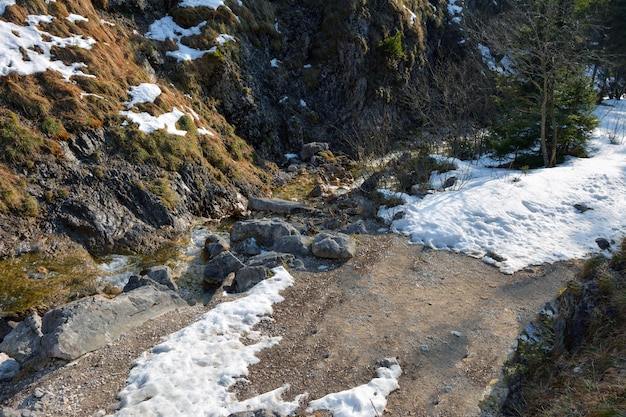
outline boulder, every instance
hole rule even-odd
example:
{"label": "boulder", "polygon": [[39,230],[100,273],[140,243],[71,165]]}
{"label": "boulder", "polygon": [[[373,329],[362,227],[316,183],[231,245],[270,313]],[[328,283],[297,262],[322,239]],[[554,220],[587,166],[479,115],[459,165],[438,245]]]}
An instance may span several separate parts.
{"label": "boulder", "polygon": [[358,234],[367,234],[368,232],[367,228],[364,221],[360,219],[360,220],[357,221],[351,224],[341,231],[341,232],[349,235]]}
{"label": "boulder", "polygon": [[10,381],[19,371],[20,367],[19,363],[14,359],[5,354],[0,352],[0,382],[6,381]]}
{"label": "boulder", "polygon": [[273,251],[283,253],[289,253],[297,256],[304,257],[311,255],[311,238],[306,236],[298,235],[292,235],[288,236],[284,236],[278,239],[275,243],[272,248]]}
{"label": "boulder", "polygon": [[186,302],[176,293],[172,291],[161,291],[151,286],[143,286],[132,291],[124,293],[113,299],[108,299],[99,295],[83,298],[47,312],[42,319],[42,327],[43,337],[41,338],[43,353],[49,357],[67,360],[73,360],[89,352],[97,350],[119,337],[120,335],[140,326],[147,321],[174,310],[187,306]]}
{"label": "boulder", "polygon": [[251,220],[241,221],[234,224],[230,231],[230,239],[233,244],[237,243],[249,238],[254,238],[260,246],[269,248],[273,246],[276,240],[281,237],[300,234],[296,228],[285,221],[273,219],[262,219],[260,220]]}
{"label": "boulder", "polygon": [[131,275],[126,285],[123,287],[122,292],[129,292],[143,286],[151,286],[161,291],[165,291],[169,289],[164,285],[158,283],[152,279],[146,276],[140,275]]}
{"label": "boulder", "polygon": [[347,235],[342,233],[333,234],[325,233],[320,233],[314,237],[312,248],[313,255],[320,258],[335,259],[349,259],[355,256],[356,252],[356,244],[354,240]]}
{"label": "boulder", "polygon": [[294,263],[295,259],[294,255],[287,253],[281,253],[270,251],[261,254],[253,257],[248,260],[247,266],[251,267],[258,266],[264,266],[270,269],[274,268],[279,266],[286,265],[291,267]]}
{"label": "boulder", "polygon": [[220,253],[230,250],[230,246],[228,242],[220,236],[215,234],[211,234],[205,239],[204,249],[207,259],[212,259]]}
{"label": "boulder", "polygon": [[300,152],[300,156],[303,161],[309,161],[312,157],[321,152],[329,151],[329,144],[325,142],[312,142],[303,145]]}
{"label": "boulder", "polygon": [[260,282],[271,276],[271,271],[268,267],[262,266],[247,266],[237,271],[232,285],[229,292],[246,292]]}
{"label": "boulder", "polygon": [[41,353],[40,347],[42,335],[42,320],[35,312],[17,325],[4,339],[0,346],[0,351],[5,353],[12,358],[21,364],[23,364],[36,357]]}
{"label": "boulder", "polygon": [[218,287],[223,284],[229,274],[237,271],[245,266],[242,262],[229,251],[227,251],[219,254],[207,263],[204,272],[204,280],[208,285]]}
{"label": "boulder", "polygon": [[310,212],[315,210],[312,207],[303,203],[273,198],[274,199],[262,198],[249,198],[248,207],[250,210],[261,211],[283,214],[290,214],[298,212]]}
{"label": "boulder", "polygon": [[163,285],[173,291],[178,291],[178,286],[175,281],[172,277],[171,273],[171,269],[167,266],[154,266],[156,267],[151,267],[146,270],[141,272],[141,275],[144,275],[153,280],[159,284]]}
{"label": "boulder", "polygon": [[238,253],[248,256],[253,256],[257,255],[261,253],[261,249],[258,245],[255,238],[251,237],[235,244],[233,250]]}

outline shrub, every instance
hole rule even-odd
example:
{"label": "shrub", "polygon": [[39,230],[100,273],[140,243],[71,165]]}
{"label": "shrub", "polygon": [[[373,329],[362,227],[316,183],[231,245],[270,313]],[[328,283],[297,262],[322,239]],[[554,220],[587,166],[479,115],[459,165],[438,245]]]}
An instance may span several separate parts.
{"label": "shrub", "polygon": [[405,54],[402,44],[402,35],[400,31],[397,31],[395,35],[384,39],[379,42],[378,47],[387,57],[395,59],[399,59],[403,58]]}

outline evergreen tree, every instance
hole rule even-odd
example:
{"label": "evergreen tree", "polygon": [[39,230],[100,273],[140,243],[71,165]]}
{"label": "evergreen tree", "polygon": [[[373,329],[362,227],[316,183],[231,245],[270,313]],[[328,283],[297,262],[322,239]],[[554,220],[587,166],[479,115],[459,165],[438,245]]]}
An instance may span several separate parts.
{"label": "evergreen tree", "polygon": [[498,152],[524,151],[538,148],[544,166],[553,167],[562,156],[581,146],[596,123],[591,113],[594,101],[590,79],[585,73],[592,56],[590,39],[595,27],[590,19],[598,0],[514,0],[507,3],[505,12],[495,25],[489,40],[492,45],[496,43],[502,55],[506,56],[510,63],[498,78],[500,89],[498,100],[500,105],[494,128],[497,138],[493,143]]}

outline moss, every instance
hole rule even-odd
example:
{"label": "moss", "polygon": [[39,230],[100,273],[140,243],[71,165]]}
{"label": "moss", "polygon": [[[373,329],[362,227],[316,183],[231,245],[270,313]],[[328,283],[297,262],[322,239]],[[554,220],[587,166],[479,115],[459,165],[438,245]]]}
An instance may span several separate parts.
{"label": "moss", "polygon": [[20,312],[36,306],[49,307],[67,302],[78,293],[90,294],[96,291],[98,284],[95,277],[101,273],[86,252],[73,251],[64,257],[48,257],[38,254],[29,254],[0,261],[0,268],[3,272],[0,282],[0,310],[10,312]]}
{"label": "moss", "polygon": [[21,165],[29,161],[37,159],[42,150],[46,148],[44,140],[22,125],[16,114],[11,112],[2,112],[0,120],[0,162],[17,165]]}
{"label": "moss", "polygon": [[159,178],[152,182],[148,185],[148,189],[153,193],[159,196],[165,206],[170,210],[175,210],[176,206],[179,201],[179,199],[175,192],[172,191],[170,185],[169,181],[165,178]]}

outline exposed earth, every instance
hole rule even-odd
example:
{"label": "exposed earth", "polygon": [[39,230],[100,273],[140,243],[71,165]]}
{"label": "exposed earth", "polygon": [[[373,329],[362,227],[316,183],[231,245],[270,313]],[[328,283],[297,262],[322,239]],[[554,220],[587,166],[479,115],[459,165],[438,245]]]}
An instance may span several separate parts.
{"label": "exposed earth", "polygon": [[[535,267],[507,276],[478,259],[443,251],[436,251],[409,244],[406,237],[392,234],[358,236],[358,257],[330,271],[320,272],[289,271],[295,277],[295,285],[282,293],[285,301],[275,306],[273,320],[262,322],[263,331],[284,337],[278,345],[259,354],[260,363],[250,368],[249,383],[235,385],[239,400],[289,384],[285,400],[307,391],[312,399],[367,383],[372,379],[379,359],[397,356],[403,372],[399,379],[400,389],[390,394],[385,416],[476,416],[480,414],[478,405],[491,381],[500,376],[500,370],[517,336],[546,302],[552,299],[568,280],[574,278],[577,268],[575,261]],[[27,409],[49,417],[89,416],[113,413],[117,404],[116,395],[124,386],[133,361],[143,351],[158,343],[160,338],[197,320],[203,312],[223,300],[217,293],[206,306],[199,304],[152,321],[101,350],[62,367],[49,367],[34,376],[25,376],[15,383],[1,385],[0,400],[6,416],[14,409]]]}

